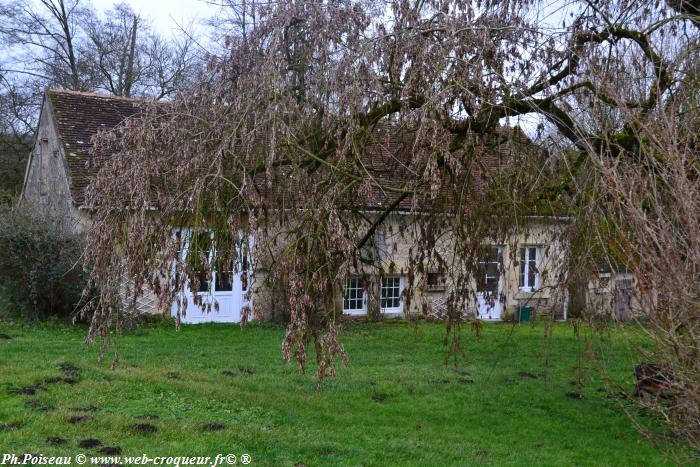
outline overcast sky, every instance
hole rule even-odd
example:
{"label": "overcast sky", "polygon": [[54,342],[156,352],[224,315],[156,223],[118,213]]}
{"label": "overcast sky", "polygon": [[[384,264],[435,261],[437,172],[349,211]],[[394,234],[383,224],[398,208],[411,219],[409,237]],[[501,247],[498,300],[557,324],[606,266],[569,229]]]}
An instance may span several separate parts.
{"label": "overcast sky", "polygon": [[150,20],[158,32],[165,36],[171,34],[178,24],[187,25],[192,22],[197,23],[206,18],[214,16],[217,12],[217,8],[209,3],[199,0],[90,0],[97,10],[103,12],[110,9],[117,3],[126,3],[130,5],[136,13]]}
{"label": "overcast sky", "polygon": [[[181,25],[188,25],[192,23],[196,26],[204,19],[216,16],[219,8],[211,4],[217,0],[86,0],[94,5],[99,12],[104,12],[110,9],[117,3],[128,3],[137,14],[150,20],[158,32],[165,36],[169,35]],[[545,0],[542,5],[542,10],[539,15],[541,27],[548,23],[558,27],[568,11],[567,2],[559,0]]]}
{"label": "overcast sky", "polygon": [[[116,3],[128,3],[136,13],[151,20],[159,33],[167,35],[177,28],[177,24],[188,24],[192,22],[197,23],[203,19],[215,16],[219,9],[212,4],[217,0],[91,0],[87,0],[101,12],[111,9]],[[545,0],[542,5],[542,11],[539,17],[546,23],[551,23],[558,27],[561,23],[561,19],[568,13],[567,2],[559,0]]]}

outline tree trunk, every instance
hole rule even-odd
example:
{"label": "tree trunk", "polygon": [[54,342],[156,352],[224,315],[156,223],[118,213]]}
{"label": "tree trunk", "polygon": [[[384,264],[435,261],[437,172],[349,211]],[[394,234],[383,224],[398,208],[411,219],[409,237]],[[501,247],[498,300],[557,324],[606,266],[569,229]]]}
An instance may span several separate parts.
{"label": "tree trunk", "polygon": [[136,49],[137,28],[138,22],[138,16],[134,15],[130,36],[130,45],[124,83],[123,95],[126,97],[131,97],[132,87],[134,79],[134,64]]}

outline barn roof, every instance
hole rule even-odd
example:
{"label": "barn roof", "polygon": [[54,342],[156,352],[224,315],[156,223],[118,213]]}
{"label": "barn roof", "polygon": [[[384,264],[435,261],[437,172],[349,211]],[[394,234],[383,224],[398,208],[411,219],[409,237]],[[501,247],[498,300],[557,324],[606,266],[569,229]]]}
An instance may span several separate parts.
{"label": "barn roof", "polygon": [[[47,89],[47,97],[50,101],[60,140],[64,148],[69,175],[72,197],[75,204],[79,206],[86,205],[85,192],[95,171],[94,164],[89,164],[92,138],[100,131],[110,131],[128,118],[138,113],[142,106],[149,101],[101,94],[53,89]],[[401,187],[407,175],[407,157],[411,150],[410,132],[404,134],[407,138],[397,137],[396,133],[385,128],[376,132],[366,151],[366,159],[363,163],[373,176],[385,186]],[[482,161],[488,170],[501,171],[514,147],[507,145],[503,145],[489,154],[482,154]],[[368,209],[381,208],[389,205],[397,195],[372,187]],[[400,210],[410,210],[414,204],[411,199],[405,199],[396,207]],[[522,142],[527,139],[520,131],[516,138]],[[420,200],[419,205],[425,205],[426,200]]]}
{"label": "barn roof", "polygon": [[89,183],[93,172],[88,163],[92,137],[102,130],[107,131],[114,128],[127,118],[137,113],[143,101],[135,99],[92,93],[52,89],[48,89],[46,93],[52,107],[54,118],[61,142],[64,148],[70,180],[71,192],[74,202],[78,205],[84,204],[85,196],[85,189]]}

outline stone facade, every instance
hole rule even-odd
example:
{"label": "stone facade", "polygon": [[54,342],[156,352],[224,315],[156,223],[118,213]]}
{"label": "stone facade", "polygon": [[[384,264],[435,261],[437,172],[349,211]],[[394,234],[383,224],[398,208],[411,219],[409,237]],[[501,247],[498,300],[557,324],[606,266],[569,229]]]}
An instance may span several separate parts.
{"label": "stone facade", "polygon": [[76,231],[78,227],[79,212],[72,199],[66,159],[65,149],[59,138],[58,130],[53,117],[53,111],[50,99],[45,98],[42,104],[41,114],[35,137],[33,149],[28,162],[22,194],[20,202],[26,207],[35,210],[40,214],[49,218],[53,221],[61,224],[71,231]]}
{"label": "stone facade", "polygon": [[[139,102],[131,99],[65,91],[48,90],[44,99],[33,151],[27,169],[21,201],[77,232],[85,232],[90,226],[89,204],[85,199],[85,189],[92,175],[88,166],[92,135],[103,129],[110,129],[138,111]],[[567,296],[557,285],[565,273],[566,249],[559,234],[569,220],[544,217],[533,217],[522,234],[505,245],[487,241],[498,254],[501,262],[497,279],[500,308],[497,314],[488,317],[506,318],[514,315],[524,306],[532,307],[537,314],[565,320],[567,313]],[[418,228],[415,215],[397,213],[391,215],[375,239],[374,246],[383,275],[376,268],[357,271],[365,280],[366,305],[356,314],[416,315],[439,319],[443,317],[451,287],[449,278],[454,276],[454,271],[438,271],[426,266],[426,274],[413,276],[414,292],[409,306],[404,307],[402,290],[408,282],[410,249],[415,248]],[[265,271],[261,269],[254,274],[252,300],[256,320],[274,318],[284,307],[284,290],[267,290],[263,287]],[[532,267],[537,269],[537,283],[530,287],[523,287],[520,253],[525,246],[533,251]],[[169,312],[158,309],[156,297],[147,289],[136,304],[139,313]],[[483,304],[479,303],[476,281],[463,313],[465,318],[476,317]],[[449,259],[452,246],[448,235],[436,247],[444,258]],[[337,299],[338,309],[343,310],[348,303],[344,298],[344,289],[339,286]],[[125,281],[123,295],[126,302],[131,295],[129,284]],[[383,298],[382,293],[393,293],[393,299]],[[389,303],[396,305],[390,308],[383,307]]]}
{"label": "stone facade", "polygon": [[[563,218],[532,217],[525,231],[505,244],[492,241],[484,244],[499,248],[502,263],[499,273],[499,289],[498,298],[502,303],[499,319],[516,318],[521,307],[531,307],[536,315],[546,316],[559,320],[567,319],[568,294],[559,287],[560,280],[566,276],[565,266],[568,261],[566,246],[561,240],[561,232],[570,220]],[[394,313],[383,313],[380,305],[382,276],[401,277],[404,284],[408,279],[409,272],[410,248],[416,248],[417,228],[414,215],[395,214],[388,219],[388,225],[378,242],[385,253],[380,262],[380,268],[366,268],[358,274],[363,276],[367,297],[366,314],[371,315],[385,314],[390,316]],[[447,309],[447,301],[452,289],[449,277],[458,275],[458,271],[442,271],[426,266],[424,270],[428,274],[419,274],[414,270],[410,272],[414,277],[410,306],[402,310],[402,314],[438,319],[442,319]],[[537,252],[537,285],[531,289],[521,285],[521,250],[525,247],[535,248]],[[476,317],[479,307],[476,281],[472,281],[462,316],[466,319]],[[436,246],[442,258],[451,264],[451,252],[453,248],[448,236]],[[338,292],[338,308],[343,309],[343,291]]]}

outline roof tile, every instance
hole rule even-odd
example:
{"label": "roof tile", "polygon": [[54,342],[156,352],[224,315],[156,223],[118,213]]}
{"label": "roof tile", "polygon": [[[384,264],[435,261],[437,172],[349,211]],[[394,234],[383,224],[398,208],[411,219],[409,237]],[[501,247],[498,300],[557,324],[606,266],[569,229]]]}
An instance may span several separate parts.
{"label": "roof tile", "polygon": [[139,106],[143,101],[135,99],[98,94],[54,89],[48,89],[47,96],[51,102],[58,131],[64,147],[69,174],[73,201],[78,205],[84,204],[85,198],[85,190],[93,174],[88,165],[92,137],[101,130],[110,130],[118,125],[127,118],[138,112]]}

